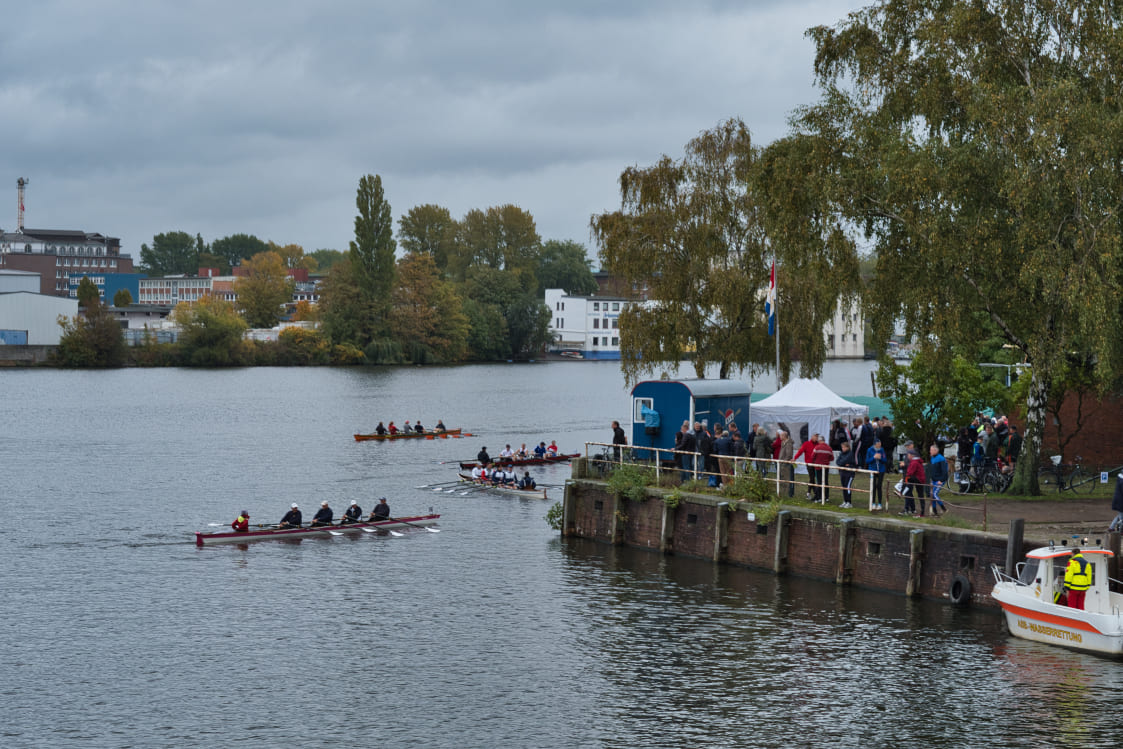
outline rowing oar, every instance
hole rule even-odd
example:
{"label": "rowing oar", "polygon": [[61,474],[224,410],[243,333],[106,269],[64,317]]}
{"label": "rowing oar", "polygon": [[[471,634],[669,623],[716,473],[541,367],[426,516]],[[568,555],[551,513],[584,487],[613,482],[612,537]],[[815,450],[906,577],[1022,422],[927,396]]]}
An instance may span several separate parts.
{"label": "rowing oar", "polygon": [[[404,537],[404,534],[401,533],[389,528],[383,528],[379,527],[375,528],[364,526],[361,530],[367,533],[376,533],[380,530],[387,531],[391,536],[398,537]],[[378,521],[366,520],[365,522],[380,522]]]}
{"label": "rowing oar", "polygon": [[426,531],[433,533],[438,533],[441,531],[439,529],[435,529],[427,526],[424,526],[413,523],[397,518],[388,517],[387,519],[396,522],[409,526],[420,528]]}
{"label": "rowing oar", "polygon": [[[279,524],[251,524],[247,527],[258,528],[275,528],[279,527]],[[228,523],[216,523],[213,522],[206,524],[210,527],[228,527],[232,524]]]}

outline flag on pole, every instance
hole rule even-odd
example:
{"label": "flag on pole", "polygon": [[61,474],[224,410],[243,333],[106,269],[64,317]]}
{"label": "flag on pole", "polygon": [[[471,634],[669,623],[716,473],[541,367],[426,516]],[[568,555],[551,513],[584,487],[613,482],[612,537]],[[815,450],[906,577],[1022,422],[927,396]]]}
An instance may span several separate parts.
{"label": "flag on pole", "polygon": [[766,303],[765,310],[768,321],[768,332],[769,336],[775,335],[776,307],[775,268],[774,260],[771,265],[769,289],[766,298]]}

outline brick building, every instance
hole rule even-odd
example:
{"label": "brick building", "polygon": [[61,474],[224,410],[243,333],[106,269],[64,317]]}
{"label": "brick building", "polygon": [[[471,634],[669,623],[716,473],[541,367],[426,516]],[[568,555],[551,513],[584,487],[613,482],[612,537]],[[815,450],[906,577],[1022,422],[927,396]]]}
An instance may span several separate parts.
{"label": "brick building", "polygon": [[40,293],[68,298],[70,291],[70,275],[75,274],[113,274],[133,272],[133,259],[127,254],[121,253],[120,239],[83,231],[25,229],[17,232],[0,232],[0,269],[34,272],[40,275]]}

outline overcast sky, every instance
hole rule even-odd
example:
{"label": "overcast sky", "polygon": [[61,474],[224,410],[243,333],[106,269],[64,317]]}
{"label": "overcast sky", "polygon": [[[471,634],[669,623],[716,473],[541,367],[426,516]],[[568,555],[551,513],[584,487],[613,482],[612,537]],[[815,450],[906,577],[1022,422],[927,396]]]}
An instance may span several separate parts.
{"label": "overcast sky", "polygon": [[0,53],[0,228],[16,229],[16,178],[28,177],[25,227],[79,229],[117,236],[134,259],[157,232],[181,230],[213,240],[239,231],[284,244],[345,250],[352,236],[358,178],[379,173],[396,220],[413,205],[442,204],[458,219],[471,209],[513,203],[534,215],[542,239],[573,239],[589,246],[589,216],[619,207],[617,176],[629,165],[649,166],[663,154],[679,158],[688,139],[730,117],[742,117],[761,146],[785,134],[790,111],[817,98],[811,74],[813,48],[803,33],[809,26],[835,24],[864,3],[848,0],[670,2],[661,0],[572,0],[562,3],[505,0],[452,2],[345,0],[306,2],[239,0],[165,3],[121,0],[40,0],[7,4]]}

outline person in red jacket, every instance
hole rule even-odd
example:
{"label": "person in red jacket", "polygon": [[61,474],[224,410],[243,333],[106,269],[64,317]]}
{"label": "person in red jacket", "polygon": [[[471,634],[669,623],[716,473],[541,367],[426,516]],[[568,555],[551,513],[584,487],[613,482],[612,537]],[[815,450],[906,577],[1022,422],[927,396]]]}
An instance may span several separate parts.
{"label": "person in red jacket", "polygon": [[914,495],[919,501],[920,512],[916,515],[923,518],[925,510],[926,484],[927,480],[923,462],[915,449],[910,448],[908,452],[908,462],[905,471],[905,485],[903,494],[905,501],[905,507],[902,515],[911,515],[916,511],[913,501]]}
{"label": "person in red jacket", "polygon": [[828,486],[829,476],[829,467],[834,461],[834,453],[825,437],[820,436],[819,441],[813,450],[812,457],[817,469],[819,486],[816,487],[816,501],[825,504],[829,499],[829,490]]}
{"label": "person in red jacket", "polygon": [[[808,440],[803,443],[791,460],[796,461],[802,456],[808,471],[810,484],[817,483],[816,478],[816,469],[813,462],[812,455],[815,447],[818,442],[819,435],[813,432]],[[814,496],[814,492],[809,484],[806,497],[809,501]]]}
{"label": "person in red jacket", "polygon": [[231,524],[231,526],[235,532],[248,532],[249,526],[248,521],[250,516],[247,511],[243,510],[240,514]]}

